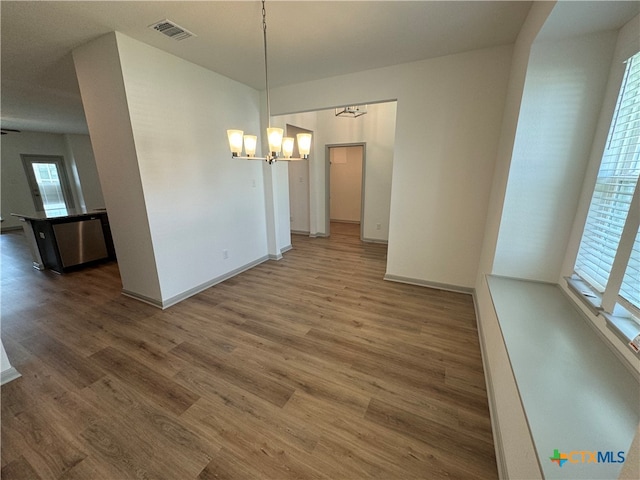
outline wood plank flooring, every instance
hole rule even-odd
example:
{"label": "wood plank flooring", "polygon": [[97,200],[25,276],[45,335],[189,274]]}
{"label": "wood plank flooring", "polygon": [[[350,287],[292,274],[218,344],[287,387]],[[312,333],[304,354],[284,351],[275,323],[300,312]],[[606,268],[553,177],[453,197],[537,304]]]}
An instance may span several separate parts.
{"label": "wood plank flooring", "polygon": [[65,275],[34,271],[21,231],[0,235],[2,270],[2,338],[9,357],[23,377],[1,387],[2,438],[1,479],[365,479],[498,478],[473,304],[471,296],[384,281],[386,246],[359,242],[357,225],[334,224],[331,238],[293,237],[293,247],[280,262],[269,261],[164,311],[123,296],[116,263],[105,264]]}

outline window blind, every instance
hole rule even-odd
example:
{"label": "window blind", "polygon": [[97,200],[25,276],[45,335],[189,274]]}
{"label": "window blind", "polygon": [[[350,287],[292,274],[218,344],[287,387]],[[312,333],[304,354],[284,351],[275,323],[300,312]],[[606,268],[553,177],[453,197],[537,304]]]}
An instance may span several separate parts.
{"label": "window blind", "polygon": [[[599,171],[574,271],[599,291],[603,292],[607,284],[621,236],[629,211],[631,200],[638,181],[640,170],[640,52],[628,60],[622,85]],[[620,295],[640,309],[640,266],[640,248],[637,237],[631,257],[626,270]]]}

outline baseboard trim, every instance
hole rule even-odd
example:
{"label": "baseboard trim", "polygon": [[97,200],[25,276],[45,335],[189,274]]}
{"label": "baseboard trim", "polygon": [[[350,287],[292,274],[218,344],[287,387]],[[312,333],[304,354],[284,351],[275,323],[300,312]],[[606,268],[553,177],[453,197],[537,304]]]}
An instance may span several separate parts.
{"label": "baseboard trim", "polygon": [[384,274],[384,280],[420,286],[459,293],[469,294],[473,295],[474,289],[470,287],[466,287],[447,284],[406,277],[389,274]]}
{"label": "baseboard trim", "polygon": [[20,377],[21,377],[21,375],[14,367],[10,367],[0,373],[0,385],[3,385]]}
{"label": "baseboard trim", "polygon": [[143,296],[123,289],[122,294],[164,310],[178,303],[207,289],[233,277],[262,263],[270,259],[272,255],[266,255],[224,274],[204,283],[183,292],[168,299],[160,301]]}
{"label": "baseboard trim", "polygon": [[362,240],[363,242],[381,244],[388,244],[388,241],[386,240],[380,239],[376,239],[363,237]]}
{"label": "baseboard trim", "polygon": [[162,301],[157,300],[125,289],[121,289],[121,294],[128,297],[142,302],[158,308],[162,309],[163,307]]}
{"label": "baseboard trim", "polygon": [[21,226],[7,226],[9,227],[4,227],[0,229],[0,233],[3,233],[13,231],[23,230],[23,227]]}
{"label": "baseboard trim", "polygon": [[329,237],[329,235],[325,233],[317,232],[315,233],[311,233],[310,232],[309,237],[314,238],[325,238]]}
{"label": "baseboard trim", "polygon": [[310,231],[309,231],[291,230],[290,233],[294,235],[303,235],[308,236],[310,235]]}
{"label": "baseboard trim", "polygon": [[284,247],[281,249],[281,253],[283,254],[293,249],[293,247],[290,243],[289,245]]}

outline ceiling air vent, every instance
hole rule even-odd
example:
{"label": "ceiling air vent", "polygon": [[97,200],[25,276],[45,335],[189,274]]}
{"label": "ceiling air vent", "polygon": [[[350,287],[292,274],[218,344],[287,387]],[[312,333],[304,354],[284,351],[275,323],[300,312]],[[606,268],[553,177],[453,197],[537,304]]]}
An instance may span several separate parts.
{"label": "ceiling air vent", "polygon": [[155,23],[148,27],[151,28],[177,41],[183,40],[191,37],[196,35],[189,31],[166,19]]}

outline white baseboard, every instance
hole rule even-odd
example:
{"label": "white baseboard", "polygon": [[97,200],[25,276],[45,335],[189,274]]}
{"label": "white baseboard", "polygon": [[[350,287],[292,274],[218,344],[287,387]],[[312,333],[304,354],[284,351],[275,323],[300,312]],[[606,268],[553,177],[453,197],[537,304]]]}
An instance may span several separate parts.
{"label": "white baseboard", "polygon": [[123,289],[122,294],[164,310],[215,285],[235,276],[270,259],[272,255],[268,255],[260,258],[243,266],[237,268],[202,284],[185,291],[168,299],[160,301],[143,296]]}
{"label": "white baseboard", "polygon": [[363,237],[361,241],[369,243],[386,244],[384,245],[388,244],[388,240],[380,239],[376,239]]}
{"label": "white baseboard", "polygon": [[416,279],[408,277],[399,276],[391,274],[384,274],[384,280],[420,286],[459,293],[473,294],[474,290],[473,288],[428,281],[420,279]]}
{"label": "white baseboard", "polygon": [[281,253],[283,254],[293,249],[293,246],[290,244],[282,248],[281,249]]}
{"label": "white baseboard", "polygon": [[14,367],[10,367],[0,373],[0,385],[3,385],[7,383],[20,377],[21,377],[21,375]]}
{"label": "white baseboard", "polygon": [[153,306],[157,308],[163,309],[162,301],[157,300],[125,289],[122,289],[121,292],[123,295]]}

